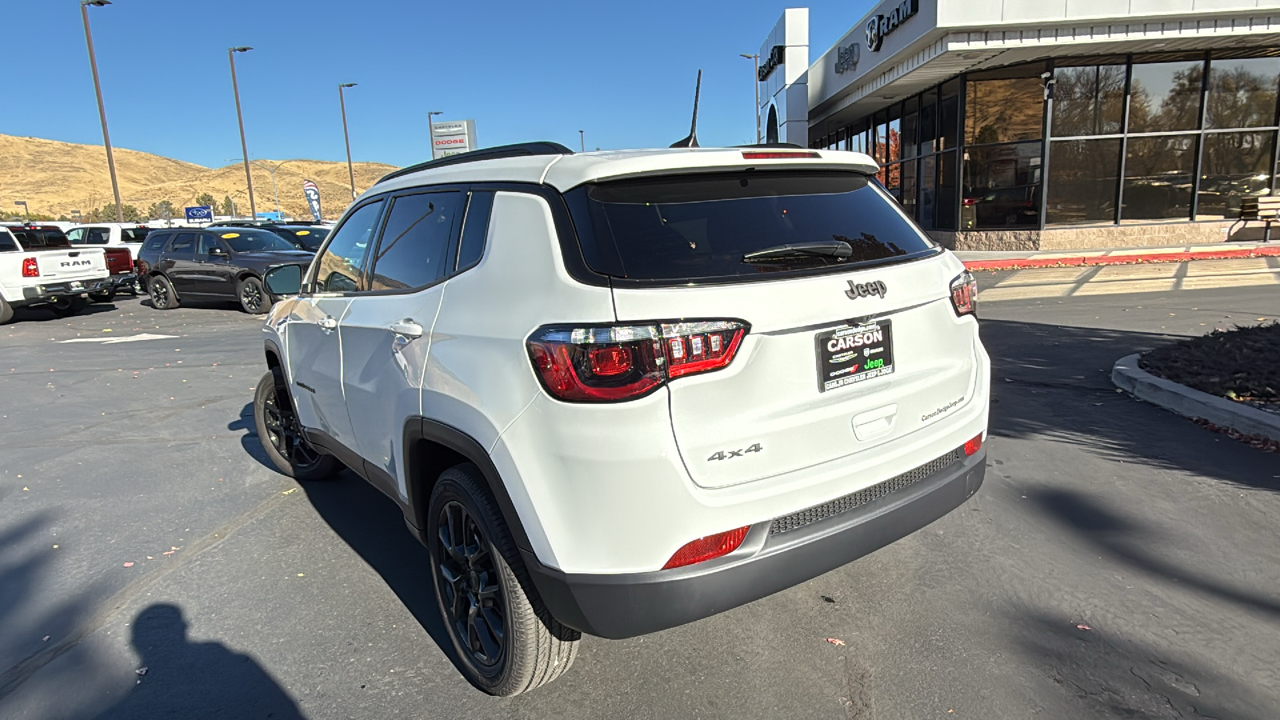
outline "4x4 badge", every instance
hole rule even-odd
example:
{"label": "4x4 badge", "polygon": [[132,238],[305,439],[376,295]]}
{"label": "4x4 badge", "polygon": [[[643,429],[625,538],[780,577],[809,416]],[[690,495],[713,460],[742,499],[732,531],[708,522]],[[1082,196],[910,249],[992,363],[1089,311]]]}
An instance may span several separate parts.
{"label": "4x4 badge", "polygon": [[880,281],[856,284],[852,280],[848,281],[849,289],[844,293],[851,299],[855,299],[872,295],[878,296],[882,298],[885,297],[887,290],[886,284]]}

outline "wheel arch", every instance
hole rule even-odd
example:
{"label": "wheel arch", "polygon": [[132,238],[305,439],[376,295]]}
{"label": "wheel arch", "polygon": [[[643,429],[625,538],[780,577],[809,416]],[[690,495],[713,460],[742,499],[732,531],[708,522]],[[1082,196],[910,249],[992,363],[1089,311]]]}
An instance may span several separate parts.
{"label": "wheel arch", "polygon": [[405,424],[403,445],[406,486],[406,517],[421,540],[425,540],[425,532],[430,495],[441,473],[449,468],[462,463],[469,463],[478,468],[518,547],[526,551],[531,550],[531,543],[500,474],[488,453],[477,441],[462,431],[440,422],[420,417],[411,417]]}

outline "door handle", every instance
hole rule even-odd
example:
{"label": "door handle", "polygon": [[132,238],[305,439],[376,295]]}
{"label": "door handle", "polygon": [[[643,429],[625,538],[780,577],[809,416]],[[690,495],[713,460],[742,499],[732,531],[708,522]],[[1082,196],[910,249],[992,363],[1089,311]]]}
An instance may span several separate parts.
{"label": "door handle", "polygon": [[325,331],[331,331],[337,328],[338,324],[337,320],[333,317],[328,315],[318,321],[318,325]]}
{"label": "door handle", "polygon": [[388,327],[392,332],[410,339],[421,337],[425,332],[423,327],[411,319],[407,318],[401,321],[392,324]]}

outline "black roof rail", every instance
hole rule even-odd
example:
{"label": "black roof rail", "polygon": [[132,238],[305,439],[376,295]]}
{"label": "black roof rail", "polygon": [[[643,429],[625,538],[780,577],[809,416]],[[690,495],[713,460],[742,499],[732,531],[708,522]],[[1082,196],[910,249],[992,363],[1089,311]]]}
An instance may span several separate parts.
{"label": "black roof rail", "polygon": [[379,183],[398,177],[424,170],[476,161],[525,156],[548,155],[568,155],[573,154],[572,150],[558,143],[543,141],[498,146],[471,151],[409,166],[392,172],[379,179]]}

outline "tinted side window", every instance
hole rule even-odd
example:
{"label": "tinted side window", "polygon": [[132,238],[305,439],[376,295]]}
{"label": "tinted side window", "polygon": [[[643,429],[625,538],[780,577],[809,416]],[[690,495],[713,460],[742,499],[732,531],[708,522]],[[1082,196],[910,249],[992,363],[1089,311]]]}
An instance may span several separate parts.
{"label": "tinted side window", "polygon": [[487,235],[489,221],[494,200],[494,193],[489,191],[472,192],[469,203],[460,244],[456,266],[461,271],[478,263],[482,256]]}
{"label": "tinted side window", "polygon": [[406,290],[424,287],[443,277],[449,270],[447,256],[461,200],[461,192],[442,192],[402,196],[395,199],[379,244],[373,269],[371,290]]}
{"label": "tinted side window", "polygon": [[155,233],[148,236],[143,248],[146,251],[156,253],[160,252],[169,238],[171,237],[171,233]]}
{"label": "tinted side window", "polygon": [[333,234],[315,266],[317,271],[313,279],[315,292],[352,292],[359,289],[359,281],[365,265],[366,251],[374,234],[383,204],[382,199],[365,205],[353,212]]}
{"label": "tinted side window", "polygon": [[203,256],[209,255],[212,249],[222,247],[217,237],[211,233],[202,233],[200,236],[197,254]]}
{"label": "tinted side window", "polygon": [[0,231],[0,252],[5,252],[18,251],[19,248],[13,236],[7,231]]}
{"label": "tinted side window", "polygon": [[85,235],[85,243],[89,245],[106,245],[109,240],[110,228],[89,228]]}
{"label": "tinted side window", "polygon": [[195,233],[178,233],[169,250],[170,255],[185,257],[192,257],[197,237]]}

